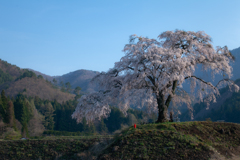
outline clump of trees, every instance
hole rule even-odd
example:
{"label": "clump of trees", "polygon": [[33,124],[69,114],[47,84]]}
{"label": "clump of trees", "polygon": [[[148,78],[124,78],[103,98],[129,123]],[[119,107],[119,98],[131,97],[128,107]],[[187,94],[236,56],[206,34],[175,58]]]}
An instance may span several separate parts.
{"label": "clump of trees", "polygon": [[0,69],[0,76],[1,74],[0,79],[0,85],[6,82],[14,80],[13,79],[13,78],[10,74],[3,72],[4,71]]}
{"label": "clump of trees", "polygon": [[25,69],[22,75],[15,79],[15,81],[20,80],[26,77],[37,77],[35,73],[26,69]]}
{"label": "clump of trees", "polygon": [[[196,86],[198,95],[200,101],[207,103],[207,109],[211,101],[216,101],[215,95],[219,95],[218,88],[226,84],[233,88],[236,93],[240,88],[230,79],[232,70],[229,64],[230,60],[234,61],[235,57],[228,50],[227,46],[214,49],[211,43],[211,37],[202,31],[197,32],[177,30],[175,31],[168,31],[164,32],[158,36],[159,40],[142,37],[135,35],[130,36],[130,43],[126,44],[123,50],[126,54],[107,72],[103,72],[97,75],[93,78],[92,83],[96,83],[100,87],[99,91],[88,94],[81,97],[77,107],[71,116],[80,124],[85,116],[88,124],[97,119],[106,118],[111,114],[112,110],[109,104],[117,104],[126,117],[127,111],[130,105],[136,105],[140,108],[144,108],[148,114],[157,113],[158,115],[156,122],[166,122],[169,118],[168,111],[170,103],[172,102],[174,115],[180,114],[176,104],[182,103],[186,103],[190,112],[192,120],[194,118],[192,113],[193,109],[191,106],[191,99],[182,88],[182,83],[186,80],[191,81],[191,90],[192,95]],[[215,86],[194,75],[195,68],[197,64],[202,64],[203,70],[212,69],[212,76],[218,73],[228,75],[229,78],[224,78]],[[203,96],[207,97],[203,100]]]}

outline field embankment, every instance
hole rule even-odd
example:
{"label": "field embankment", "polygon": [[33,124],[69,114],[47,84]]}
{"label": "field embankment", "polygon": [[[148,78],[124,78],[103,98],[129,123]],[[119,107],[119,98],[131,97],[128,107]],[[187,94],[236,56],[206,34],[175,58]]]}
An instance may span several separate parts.
{"label": "field embankment", "polygon": [[100,138],[89,137],[77,139],[79,137],[71,138],[67,137],[63,138],[57,137],[48,139],[17,141],[1,141],[0,146],[0,150],[1,158],[10,159],[85,159],[83,160],[92,159],[104,160],[125,159],[140,159],[183,160],[187,159],[194,160],[219,160],[230,159],[235,160],[240,159],[240,124],[231,123],[203,121],[195,122],[173,122],[137,125],[137,128],[129,127],[121,131],[113,137],[108,137],[104,136]]}
{"label": "field embankment", "polygon": [[216,160],[232,158],[234,157],[240,159],[240,125],[233,123],[209,122],[203,121],[198,122],[183,122],[155,124],[138,125],[135,129],[131,127],[121,132],[116,138],[115,142],[112,144],[99,155],[98,159],[104,160],[121,159],[132,159],[177,160],[184,160],[188,159],[193,160],[207,160],[214,159]]}

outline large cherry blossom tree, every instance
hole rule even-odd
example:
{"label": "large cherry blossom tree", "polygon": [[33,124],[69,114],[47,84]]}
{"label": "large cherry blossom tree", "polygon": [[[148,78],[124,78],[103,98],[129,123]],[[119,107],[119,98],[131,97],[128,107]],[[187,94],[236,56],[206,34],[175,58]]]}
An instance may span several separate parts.
{"label": "large cherry blossom tree", "polygon": [[[156,122],[163,122],[168,121],[168,110],[171,101],[174,108],[174,112],[179,112],[176,104],[186,103],[191,114],[192,113],[191,100],[182,88],[182,83],[186,80],[191,81],[191,93],[194,94],[195,87],[198,87],[196,96],[202,101],[206,102],[208,108],[211,101],[216,102],[216,96],[220,95],[218,89],[227,84],[231,90],[232,87],[237,93],[240,89],[231,79],[232,68],[229,64],[230,60],[234,61],[235,57],[230,53],[227,47],[217,47],[214,49],[211,43],[211,37],[202,31],[197,32],[177,30],[175,31],[168,31],[164,32],[158,36],[159,40],[142,37],[135,35],[130,36],[130,43],[126,44],[123,50],[126,54],[107,72],[103,72],[95,76],[91,81],[99,85],[99,91],[84,95],[79,100],[79,102],[72,116],[79,124],[85,116],[88,122],[92,122],[96,119],[107,118],[111,112],[109,104],[118,104],[119,109],[126,115],[130,105],[136,105],[140,108],[145,107],[147,114],[158,113],[158,118]],[[215,86],[194,75],[195,68],[197,64],[202,64],[203,72],[210,68],[212,77],[216,74],[225,74],[229,77],[223,79]]]}

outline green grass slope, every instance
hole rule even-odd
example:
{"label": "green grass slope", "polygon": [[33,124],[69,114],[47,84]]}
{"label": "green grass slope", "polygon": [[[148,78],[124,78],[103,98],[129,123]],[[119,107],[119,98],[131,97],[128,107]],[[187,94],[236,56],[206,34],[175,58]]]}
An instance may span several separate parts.
{"label": "green grass slope", "polygon": [[202,121],[200,122],[183,122],[156,124],[138,125],[136,129],[132,127],[126,129],[116,136],[115,141],[105,150],[97,157],[101,160],[126,159],[141,159],[182,160],[190,159],[193,160],[206,160],[211,159],[215,156],[218,160],[227,158],[231,158],[238,155],[240,160],[240,124],[229,123],[211,122]]}
{"label": "green grass slope", "polygon": [[240,125],[233,123],[225,123],[205,121],[199,121],[197,122],[183,122],[148,124],[139,125],[135,128],[131,127],[126,128],[118,133],[114,137],[104,136],[96,137],[92,136],[84,137],[47,137],[43,139],[22,141],[18,140],[10,141],[1,141],[0,146],[0,153],[2,158],[9,159],[56,159],[103,160],[133,160],[137,159],[170,160],[184,160],[188,159],[193,160],[224,160],[228,159],[235,160],[240,159]]}

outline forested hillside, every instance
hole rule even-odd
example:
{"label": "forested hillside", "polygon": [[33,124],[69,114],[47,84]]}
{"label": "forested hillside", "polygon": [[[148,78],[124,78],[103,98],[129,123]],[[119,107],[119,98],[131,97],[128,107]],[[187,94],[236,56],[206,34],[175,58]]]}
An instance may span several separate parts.
{"label": "forested hillside", "polygon": [[[218,82],[224,78],[228,78],[229,77],[224,77],[223,74],[216,74],[214,78],[214,80],[211,75],[211,71],[209,68],[207,71],[203,71],[202,69],[202,65],[201,64],[197,64],[195,70],[194,75],[200,78],[201,78],[207,82],[211,82],[214,86],[217,85]],[[240,78],[240,74],[239,70],[240,66],[240,47],[235,49],[234,49],[230,51],[231,53],[235,58],[235,62],[231,62],[229,63],[233,70],[232,71],[233,77],[232,75],[231,80],[235,80],[234,81]],[[191,94],[190,89],[190,82],[191,81],[187,80],[183,83],[183,88],[188,94],[193,96],[194,97],[195,97],[195,100],[193,104],[194,104],[198,101],[198,97],[196,97],[195,95],[197,92],[197,88],[195,88],[194,93],[195,94]],[[187,110],[187,106],[184,104],[182,105],[181,105],[178,107],[182,110],[180,111],[185,111]]]}
{"label": "forested hillside", "polygon": [[46,80],[40,75],[38,76],[33,72],[26,69],[20,69],[20,68],[16,66],[6,62],[7,61],[0,60],[0,91],[5,90],[5,92],[6,96],[15,97],[20,93],[22,93],[25,95],[33,97],[37,96],[41,98],[42,99],[48,100],[52,100],[56,99],[59,103],[72,99],[74,99],[75,95],[66,92],[62,92],[59,88],[55,86],[50,82]]}
{"label": "forested hillside", "polygon": [[[231,92],[227,86],[219,90],[220,91],[220,95],[217,99],[217,103],[210,103],[209,110],[206,110],[206,104],[202,102],[201,103],[197,103],[193,106],[194,112],[194,121],[203,121],[209,118],[213,121],[222,120],[229,122],[240,123],[240,115],[239,117],[240,111],[240,91],[236,93],[237,92]],[[191,119],[188,110],[178,117],[183,121],[191,121]],[[239,86],[240,86],[240,79],[238,79],[234,82]]]}
{"label": "forested hillside", "polygon": [[[53,135],[81,135],[88,134],[86,135],[95,134],[113,134],[117,130],[121,129],[125,126],[131,126],[135,123],[138,124],[144,121],[150,121],[144,113],[145,112],[129,109],[128,111],[128,115],[126,118],[123,114],[119,109],[115,107],[111,107],[112,110],[109,117],[100,121],[95,121],[94,123],[87,125],[85,118],[82,123],[77,124],[76,120],[72,119],[71,115],[75,109],[78,102],[77,99],[82,95],[77,95],[74,100],[70,100],[63,103],[58,103],[55,99],[54,101],[44,100],[36,96],[34,97],[28,97],[22,94],[18,94],[15,98],[7,98],[3,89],[1,93],[0,106],[0,128],[4,131],[0,135],[0,137],[7,139],[17,139],[22,136],[23,137],[29,137],[40,136],[44,134]],[[11,130],[12,127],[15,130]]]}

